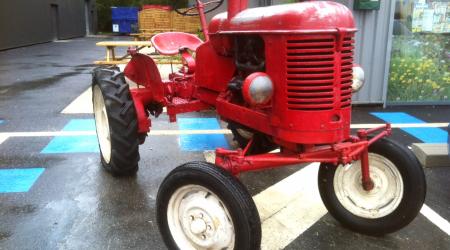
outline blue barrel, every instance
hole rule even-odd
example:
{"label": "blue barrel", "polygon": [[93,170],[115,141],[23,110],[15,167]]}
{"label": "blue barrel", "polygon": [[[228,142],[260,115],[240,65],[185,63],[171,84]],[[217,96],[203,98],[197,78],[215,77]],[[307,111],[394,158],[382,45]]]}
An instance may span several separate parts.
{"label": "blue barrel", "polygon": [[111,7],[112,25],[112,29],[114,33],[118,33],[127,34],[135,32],[139,31],[138,30],[138,8],[136,7]]}

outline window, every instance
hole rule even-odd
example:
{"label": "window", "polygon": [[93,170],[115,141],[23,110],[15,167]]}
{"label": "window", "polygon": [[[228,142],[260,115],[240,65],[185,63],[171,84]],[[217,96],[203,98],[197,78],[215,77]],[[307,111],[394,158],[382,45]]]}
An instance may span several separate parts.
{"label": "window", "polygon": [[387,97],[389,102],[450,102],[450,58],[449,45],[450,23],[450,1],[420,0],[396,0],[395,14],[393,26],[393,36],[389,78],[388,85],[388,95]]}

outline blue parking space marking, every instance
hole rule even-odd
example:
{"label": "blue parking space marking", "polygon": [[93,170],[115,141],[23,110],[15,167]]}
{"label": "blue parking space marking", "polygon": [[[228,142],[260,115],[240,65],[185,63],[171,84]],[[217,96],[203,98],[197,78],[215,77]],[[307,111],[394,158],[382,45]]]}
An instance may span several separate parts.
{"label": "blue parking space marking", "polygon": [[[195,134],[193,135],[180,135],[180,146],[183,151],[197,151],[212,150],[218,148],[229,148],[229,146],[224,135],[222,134]],[[180,130],[217,130],[221,128],[216,118],[179,118],[178,123]]]}
{"label": "blue parking space marking", "polygon": [[40,152],[46,154],[65,153],[92,153],[99,152],[99,147],[96,135],[87,135],[85,136],[58,136],[52,139],[48,145]]}
{"label": "blue parking space marking", "polygon": [[0,169],[0,193],[26,192],[28,192],[35,182],[44,171],[44,168],[28,168],[24,169]]}
{"label": "blue parking space marking", "polygon": [[93,119],[73,119],[68,123],[67,123],[63,129],[63,131],[95,131],[96,129],[95,124],[95,120]]}
{"label": "blue parking space marking", "polygon": [[[40,153],[46,154],[69,153],[95,153],[99,152],[99,147],[96,135],[86,135],[84,136],[58,136],[53,138],[50,142]],[[62,131],[95,131],[95,123],[94,119],[72,119],[65,125]]]}
{"label": "blue parking space marking", "polygon": [[5,121],[0,119],[0,125],[4,123],[4,122]]}
{"label": "blue parking space marking", "polygon": [[[445,130],[438,128],[429,128],[425,127],[421,128],[400,128],[407,133],[426,143],[447,143],[448,134]],[[402,124],[411,123],[422,124],[420,123],[426,124],[426,122],[419,119],[406,113],[400,112],[373,112],[372,115],[389,123],[396,124]]]}

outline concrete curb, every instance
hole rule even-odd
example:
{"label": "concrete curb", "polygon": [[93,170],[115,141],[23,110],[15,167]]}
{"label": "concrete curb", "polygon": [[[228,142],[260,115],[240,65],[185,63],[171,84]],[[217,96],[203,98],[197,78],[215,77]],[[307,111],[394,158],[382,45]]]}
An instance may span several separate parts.
{"label": "concrete curb", "polygon": [[426,143],[413,143],[412,146],[412,150],[416,156],[423,167],[450,167],[449,149],[447,144],[443,143],[438,144]]}

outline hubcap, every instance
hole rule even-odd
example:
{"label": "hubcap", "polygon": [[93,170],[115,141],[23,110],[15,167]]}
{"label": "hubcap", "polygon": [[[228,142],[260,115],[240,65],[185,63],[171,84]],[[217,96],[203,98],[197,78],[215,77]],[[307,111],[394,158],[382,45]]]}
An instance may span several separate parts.
{"label": "hubcap", "polygon": [[95,85],[93,89],[93,102],[94,114],[96,126],[96,130],[99,144],[102,156],[105,162],[109,164],[111,157],[111,143],[109,125],[107,113],[103,95],[99,86]]}
{"label": "hubcap", "polygon": [[339,201],[348,211],[357,216],[370,219],[374,219],[383,217],[393,212],[399,205],[403,196],[403,181],[400,172],[390,160],[380,155],[373,153],[369,153],[369,160],[370,176],[374,184],[374,188],[369,191],[364,190],[362,183],[362,177],[360,160],[352,164],[344,166],[338,166],[334,176],[334,187],[335,193]]}
{"label": "hubcap", "polygon": [[234,228],[230,214],[221,200],[212,192],[207,188],[197,185],[188,185],[179,188],[171,197],[169,201],[167,214],[168,224],[173,238],[180,249],[233,249],[234,245],[235,235]]}

